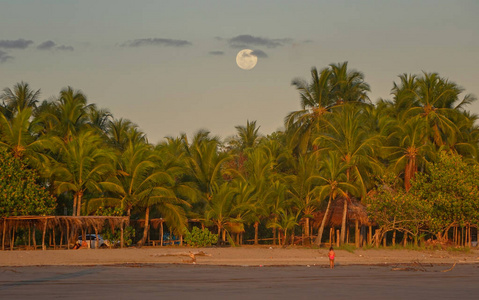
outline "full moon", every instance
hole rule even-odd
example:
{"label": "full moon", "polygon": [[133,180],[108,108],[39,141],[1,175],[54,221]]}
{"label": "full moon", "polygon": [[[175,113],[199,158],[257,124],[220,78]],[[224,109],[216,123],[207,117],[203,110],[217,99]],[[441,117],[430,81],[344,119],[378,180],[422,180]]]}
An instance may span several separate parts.
{"label": "full moon", "polygon": [[247,70],[254,68],[257,63],[258,58],[257,57],[257,56],[253,54],[253,50],[249,49],[244,49],[240,51],[239,51],[236,57],[236,62],[238,66],[242,69]]}

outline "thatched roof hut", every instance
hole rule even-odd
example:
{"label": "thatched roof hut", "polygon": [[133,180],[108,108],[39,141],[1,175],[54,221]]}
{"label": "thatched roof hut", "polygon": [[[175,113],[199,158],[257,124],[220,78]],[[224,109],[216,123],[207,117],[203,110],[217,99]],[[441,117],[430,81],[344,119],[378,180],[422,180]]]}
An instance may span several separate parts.
{"label": "thatched roof hut", "polygon": [[[359,225],[364,225],[368,226],[373,225],[367,214],[366,206],[356,199],[352,197],[348,202],[348,209],[346,217],[348,223],[354,222],[358,221]],[[327,215],[326,226],[331,227],[337,227],[341,226],[342,222],[343,213],[344,207],[344,201],[346,201],[346,198],[342,197],[338,199],[331,203],[329,217]],[[313,214],[312,226],[315,228],[319,228],[324,217],[325,211],[321,211]]]}

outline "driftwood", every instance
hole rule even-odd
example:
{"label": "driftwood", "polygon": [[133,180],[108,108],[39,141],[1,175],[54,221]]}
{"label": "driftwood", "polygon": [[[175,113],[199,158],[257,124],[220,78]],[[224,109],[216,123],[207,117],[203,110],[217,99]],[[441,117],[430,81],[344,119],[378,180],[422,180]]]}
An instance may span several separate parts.
{"label": "driftwood", "polygon": [[211,256],[211,254],[208,254],[202,251],[199,251],[194,253],[190,251],[188,252],[169,253],[163,254],[154,254],[150,256],[188,256],[192,259],[188,260],[183,260],[183,262],[188,263],[196,264],[196,256]]}
{"label": "driftwood", "polygon": [[[413,271],[432,272],[448,272],[454,269],[457,263],[456,261],[451,268],[445,270],[441,270],[437,271],[437,270],[428,271],[421,263],[417,262],[416,261],[413,265],[415,266],[403,267],[394,267],[390,270],[395,271]],[[432,267],[433,265],[431,264],[430,266]]]}

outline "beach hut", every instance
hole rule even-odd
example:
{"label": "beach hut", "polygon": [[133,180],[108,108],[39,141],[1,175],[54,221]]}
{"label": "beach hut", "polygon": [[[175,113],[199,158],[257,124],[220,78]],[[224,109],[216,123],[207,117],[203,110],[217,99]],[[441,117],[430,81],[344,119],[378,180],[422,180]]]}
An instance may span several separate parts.
{"label": "beach hut", "polygon": [[[343,215],[344,205],[344,201],[349,201],[346,217],[346,244],[351,240],[350,229],[354,223],[354,232],[355,236],[354,240],[356,247],[362,246],[366,241],[370,243],[372,239],[372,228],[374,224],[368,217],[365,205],[361,203],[358,199],[352,198],[348,200],[344,197],[336,199],[331,205],[329,214],[326,217],[326,227],[330,227],[329,234],[329,241],[331,245],[335,242],[338,246],[340,238],[339,238]],[[311,225],[314,229],[318,230],[325,215],[324,210],[313,214]],[[367,227],[369,227],[369,231],[365,231]],[[327,230],[322,235],[327,234]]]}

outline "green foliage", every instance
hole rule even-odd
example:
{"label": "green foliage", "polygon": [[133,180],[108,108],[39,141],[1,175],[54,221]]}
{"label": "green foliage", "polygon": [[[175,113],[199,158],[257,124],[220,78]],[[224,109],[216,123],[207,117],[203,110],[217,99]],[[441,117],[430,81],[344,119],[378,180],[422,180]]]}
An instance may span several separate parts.
{"label": "green foliage", "polygon": [[207,228],[203,229],[199,229],[198,227],[193,227],[192,231],[190,232],[188,231],[185,236],[185,240],[188,245],[192,247],[202,247],[209,246],[213,244],[216,244],[218,239],[218,235],[216,234],[211,233]]}
{"label": "green foliage", "polygon": [[431,210],[431,205],[427,202],[422,200],[411,193],[407,193],[404,189],[400,187],[398,178],[391,174],[386,174],[377,182],[376,187],[366,198],[368,215],[379,225],[381,231],[381,235],[376,236],[376,243],[378,244],[386,232],[393,230],[399,230],[411,234],[417,241],[422,230],[425,230]]}
{"label": "green foliage", "polygon": [[[117,229],[113,233],[110,227],[107,227],[105,231],[102,233],[102,237],[105,239],[110,241],[113,246],[119,246],[121,242],[121,231]],[[124,245],[129,247],[132,243],[135,236],[135,228],[131,226],[127,226],[124,230],[123,233]]]}
{"label": "green foliage", "polygon": [[431,231],[439,235],[450,226],[454,224],[461,226],[468,224],[477,224],[479,221],[479,165],[468,165],[460,155],[447,153],[440,153],[439,160],[435,163],[428,164],[428,173],[424,173],[418,174],[411,191],[413,195],[422,201],[428,203],[432,208],[428,224]]}
{"label": "green foliage", "polygon": [[42,215],[49,215],[53,213],[55,209],[56,203],[55,199],[44,188],[35,182],[37,177],[35,172],[27,167],[18,159],[14,157],[4,149],[0,149],[0,216]]}

